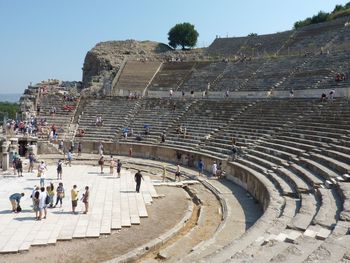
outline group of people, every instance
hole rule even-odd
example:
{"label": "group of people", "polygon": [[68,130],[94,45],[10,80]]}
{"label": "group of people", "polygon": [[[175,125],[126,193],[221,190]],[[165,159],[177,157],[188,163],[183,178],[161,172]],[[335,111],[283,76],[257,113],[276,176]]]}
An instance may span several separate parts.
{"label": "group of people", "polygon": [[[115,175],[115,170],[117,173],[118,178],[120,178],[121,174],[121,170],[122,164],[119,158],[116,162],[113,157],[112,155],[110,158],[109,165],[110,171],[110,175]],[[98,161],[98,165],[100,166],[100,173],[103,174],[105,162],[105,159],[103,155],[101,155]]]}
{"label": "group of people", "polygon": [[330,90],[328,98],[326,93],[327,92],[323,92],[321,95],[321,102],[323,102],[327,101],[327,99],[329,99],[332,103],[335,97],[335,90],[333,89],[331,90]]}
{"label": "group of people", "polygon": [[[38,169],[38,174],[40,174],[40,186],[34,186],[31,196],[33,206],[33,210],[35,213],[35,219],[38,220],[46,219],[47,215],[47,208],[55,208],[59,204],[61,208],[65,197],[65,190],[63,186],[63,182],[59,182],[57,188],[55,189],[54,183],[51,182],[50,185],[45,187],[43,177],[44,179],[44,172],[40,172]],[[22,193],[13,193],[9,198],[12,208],[12,212],[17,213],[23,211],[20,205],[21,199],[26,194]],[[79,198],[79,191],[76,184],[72,186],[71,193],[72,213],[77,214],[76,207],[77,209]],[[90,197],[89,186],[85,186],[85,190],[80,199],[84,204],[85,209],[83,213],[85,214],[88,213],[89,207],[89,199]],[[40,166],[44,167],[44,162],[41,162]],[[55,196],[56,197],[56,201],[54,205]],[[47,169],[46,167],[43,169]]]}
{"label": "group of people", "polygon": [[335,77],[335,80],[336,82],[345,81],[346,78],[344,73],[337,73]]}

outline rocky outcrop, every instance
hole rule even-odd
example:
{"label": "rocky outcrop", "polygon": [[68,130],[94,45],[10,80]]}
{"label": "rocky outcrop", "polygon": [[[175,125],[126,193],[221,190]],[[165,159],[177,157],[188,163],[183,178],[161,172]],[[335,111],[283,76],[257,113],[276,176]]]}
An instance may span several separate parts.
{"label": "rocky outcrop", "polygon": [[103,87],[112,83],[114,77],[117,73],[121,65],[125,59],[148,60],[155,60],[159,59],[158,54],[171,50],[168,46],[157,42],[147,41],[143,41],[141,42],[133,40],[127,40],[125,41],[111,41],[98,43],[95,47],[88,52],[85,58],[83,70],[83,84],[84,88],[89,88],[94,93]]}
{"label": "rocky outcrop", "polygon": [[129,59],[134,60],[160,61],[173,59],[190,60],[201,59],[198,57],[203,55],[202,49],[198,49],[186,51],[174,51],[168,46],[159,42],[147,41],[125,40],[127,41],[110,41],[98,43],[97,45],[88,52],[85,58],[83,69],[83,81],[84,93],[97,95],[98,94],[108,94],[108,90],[111,89],[112,83],[120,68],[124,61]]}

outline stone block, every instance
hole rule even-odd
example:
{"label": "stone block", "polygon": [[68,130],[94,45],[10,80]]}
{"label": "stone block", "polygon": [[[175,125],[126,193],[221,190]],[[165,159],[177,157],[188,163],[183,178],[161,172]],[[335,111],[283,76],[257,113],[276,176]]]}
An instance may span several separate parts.
{"label": "stone block", "polygon": [[295,243],[297,239],[301,236],[301,233],[297,231],[290,231],[287,236],[285,240],[285,242],[291,243]]}
{"label": "stone block", "polygon": [[311,237],[311,238],[315,238],[317,233],[317,232],[314,231],[310,229],[308,229],[304,232],[304,236]]}
{"label": "stone block", "polygon": [[276,235],[278,236],[274,239],[281,242],[284,242],[286,240],[287,236],[285,233],[281,233],[278,235]]}
{"label": "stone block", "polygon": [[316,236],[316,238],[320,240],[324,240],[330,235],[331,231],[327,229],[323,228],[321,229],[320,229]]}

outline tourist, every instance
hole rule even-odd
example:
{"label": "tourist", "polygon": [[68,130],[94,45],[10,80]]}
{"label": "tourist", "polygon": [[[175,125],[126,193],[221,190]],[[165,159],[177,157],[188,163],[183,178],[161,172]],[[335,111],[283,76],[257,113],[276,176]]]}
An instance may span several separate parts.
{"label": "tourist", "polygon": [[67,162],[71,168],[71,164],[73,159],[73,154],[71,150],[69,150],[67,154]]}
{"label": "tourist", "polygon": [[119,158],[117,161],[117,174],[120,179],[121,174],[121,170],[122,164]]}
{"label": "tourist", "polygon": [[114,160],[113,157],[114,156],[111,156],[110,165],[109,164],[110,170],[110,175],[114,176],[112,175],[114,175],[114,171],[115,165],[116,165]]}
{"label": "tourist", "polygon": [[19,213],[21,209],[20,208],[20,202],[21,198],[26,194],[22,193],[15,193],[13,194],[9,197],[9,201],[10,200],[12,207],[12,212],[17,213],[18,211]]}
{"label": "tourist", "polygon": [[191,93],[191,98],[194,98],[194,91],[192,89],[190,93]]}
{"label": "tourist", "polygon": [[85,208],[84,214],[87,214],[88,213],[89,205],[89,188],[87,185],[85,188],[85,193],[83,195],[82,200],[83,204],[84,202]]}
{"label": "tourist", "polygon": [[103,174],[104,160],[104,156],[102,155],[99,160],[98,163],[98,164],[100,167],[100,173]]}
{"label": "tourist", "polygon": [[62,178],[63,168],[62,170],[63,161],[60,159],[57,164],[57,180],[62,180]]}
{"label": "tourist", "polygon": [[39,188],[36,189],[38,190],[35,190],[32,196],[33,204],[33,210],[35,213],[35,219],[38,220],[40,219],[39,214],[40,216],[39,211],[40,213],[39,209],[40,193]]}
{"label": "tourist", "polygon": [[215,160],[212,166],[212,176],[215,177],[217,176],[217,164]]}
{"label": "tourist", "polygon": [[38,177],[40,177],[40,186],[43,187],[45,186],[45,170],[47,170],[46,163],[45,165],[44,161],[41,161],[41,162],[38,167]]}
{"label": "tourist", "polygon": [[219,162],[218,166],[217,164],[217,177],[220,178],[222,177],[222,162]]}
{"label": "tourist", "polygon": [[321,102],[322,102],[326,101],[327,97],[325,92],[323,92],[321,96]]}
{"label": "tourist", "polygon": [[19,157],[18,159],[17,157],[15,165],[16,167],[17,172],[19,177],[23,177],[23,168],[22,161]]}
{"label": "tourist", "polygon": [[81,156],[82,149],[82,145],[80,141],[78,144],[78,156]]}
{"label": "tourist", "polygon": [[132,152],[133,150],[131,146],[129,149],[129,157],[132,157]]}
{"label": "tourist", "polygon": [[28,173],[33,173],[35,158],[33,153],[31,152],[28,157],[29,161]]}
{"label": "tourist", "polygon": [[64,183],[60,182],[56,190],[56,202],[53,208],[55,208],[60,201],[60,207],[62,207],[62,203],[63,203],[62,201],[65,195],[64,186],[63,188],[63,184]]}
{"label": "tourist", "polygon": [[198,167],[199,175],[200,176],[203,174],[204,170],[204,164],[202,160],[200,159],[198,163]]}
{"label": "tourist", "polygon": [[41,187],[40,192],[41,190],[39,197],[39,219],[37,220],[46,219],[47,213],[47,204],[49,204],[49,201],[47,193],[45,189],[45,187]]}
{"label": "tourist", "polygon": [[181,174],[181,171],[180,166],[178,163],[176,167],[175,178],[175,183],[178,177],[180,183],[181,180],[181,176],[180,178]]}
{"label": "tourist", "polygon": [[140,189],[141,183],[141,179],[144,180],[140,170],[138,170],[138,171],[135,175],[135,179],[134,177],[136,184],[136,191],[138,194]]}
{"label": "tourist", "polygon": [[173,89],[170,89],[169,93],[170,97],[171,99],[173,95]]}
{"label": "tourist", "polygon": [[64,146],[63,140],[60,140],[58,146],[58,147],[59,150],[63,150],[63,146]]}
{"label": "tourist", "polygon": [[161,135],[161,143],[164,143],[165,141],[166,135],[164,131]]}
{"label": "tourist", "polygon": [[33,204],[34,207],[34,198],[33,200],[35,192],[39,191],[41,189],[39,187],[35,185],[32,191],[30,198],[32,198]]}
{"label": "tourist", "polygon": [[186,97],[185,96],[185,92],[186,91],[182,90],[182,98]]}
{"label": "tourist", "polygon": [[230,97],[229,96],[229,90],[226,90],[225,95],[226,98]]}
{"label": "tourist", "polygon": [[329,97],[331,102],[333,102],[335,94],[335,90],[333,88],[329,93]]}
{"label": "tourist", "polygon": [[75,145],[73,139],[71,142],[71,146],[70,150],[73,154],[75,147]]}
{"label": "tourist", "polygon": [[53,207],[54,197],[55,194],[54,189],[55,191],[53,183],[50,183],[50,186],[47,186],[46,189],[48,195],[50,199],[49,206],[50,208]]}
{"label": "tourist", "polygon": [[76,214],[76,210],[75,212],[77,205],[78,199],[78,195],[79,191],[77,190],[77,186],[75,185],[73,185],[73,187],[71,191],[71,196],[72,206],[72,210],[73,214]]}
{"label": "tourist", "polygon": [[292,88],[290,91],[290,98],[293,98],[294,96],[294,90]]}
{"label": "tourist", "polygon": [[101,141],[98,148],[98,152],[100,156],[102,156],[104,152],[104,147]]}
{"label": "tourist", "polygon": [[16,152],[15,152],[12,158],[12,165],[14,173],[14,175],[17,175],[16,162],[18,157]]}

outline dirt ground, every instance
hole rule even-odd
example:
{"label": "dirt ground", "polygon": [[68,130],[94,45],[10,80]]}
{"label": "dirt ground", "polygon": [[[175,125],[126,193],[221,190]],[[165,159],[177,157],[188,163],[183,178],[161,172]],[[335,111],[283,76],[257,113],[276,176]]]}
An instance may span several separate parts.
{"label": "dirt ground", "polygon": [[88,263],[101,262],[115,258],[126,253],[131,250],[144,244],[166,232],[177,224],[182,218],[187,208],[188,201],[183,188],[167,187],[157,187],[157,192],[166,196],[159,199],[155,199],[152,205],[147,207],[149,218],[141,218],[141,225],[134,225],[129,228],[123,228],[118,231],[113,231],[111,235],[107,235],[96,239],[74,239],[71,241],[59,241],[53,246],[33,247],[27,252],[16,254],[0,255],[0,263],[25,263],[29,262],[36,263],[42,262],[59,263]]}

